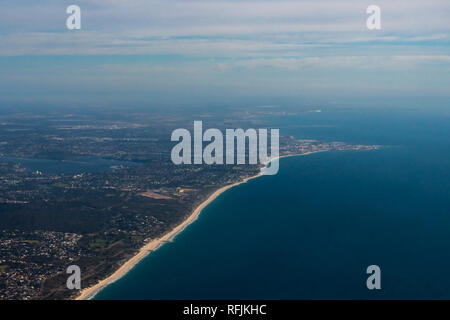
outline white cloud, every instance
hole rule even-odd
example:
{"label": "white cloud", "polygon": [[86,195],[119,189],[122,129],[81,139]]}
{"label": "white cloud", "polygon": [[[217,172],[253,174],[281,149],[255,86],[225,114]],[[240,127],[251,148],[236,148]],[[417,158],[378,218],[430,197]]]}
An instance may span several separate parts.
{"label": "white cloud", "polygon": [[[366,7],[374,2],[369,0],[269,0],[76,0],[82,11],[82,31],[70,31],[65,28],[66,8],[73,1],[65,0],[44,0],[39,2],[26,0],[0,1],[0,64],[7,70],[0,75],[0,90],[3,95],[15,92],[20,97],[26,89],[32,95],[39,91],[44,97],[60,92],[72,97],[78,94],[105,92],[116,98],[119,92],[145,96],[153,90],[155,98],[161,96],[160,92],[184,92],[188,98],[194,92],[216,93],[227,97],[230,93],[288,95],[341,93],[368,92],[379,89],[385,92],[448,92],[447,85],[450,59],[448,53],[450,29],[449,18],[450,1],[446,0],[376,0],[382,11],[382,31],[369,31],[366,27]],[[10,56],[69,56],[52,63],[46,57],[16,58]],[[142,55],[144,59],[129,59],[128,55]],[[25,60],[32,68],[19,64]],[[119,94],[124,99],[134,95]],[[103,56],[108,56],[109,61],[102,62]]]}
{"label": "white cloud", "polygon": [[[366,14],[365,9],[372,2],[357,0],[334,1],[282,0],[265,1],[251,0],[133,0],[80,0],[76,2],[82,9],[82,31],[69,31],[65,29],[65,7],[71,3],[67,1],[47,0],[39,3],[26,0],[17,0],[13,2],[1,1],[0,22],[0,55],[49,54],[163,54],[163,48],[167,48],[167,53],[183,52],[185,48],[210,53],[206,44],[217,48],[216,54],[223,50],[228,52],[245,47],[278,47],[282,49],[287,46],[328,43],[352,43],[368,41],[386,42],[403,41],[448,41],[450,25],[448,19],[450,4],[448,0],[380,0],[376,2],[382,9],[382,31],[369,32],[365,26]],[[179,42],[178,37],[186,37]]]}

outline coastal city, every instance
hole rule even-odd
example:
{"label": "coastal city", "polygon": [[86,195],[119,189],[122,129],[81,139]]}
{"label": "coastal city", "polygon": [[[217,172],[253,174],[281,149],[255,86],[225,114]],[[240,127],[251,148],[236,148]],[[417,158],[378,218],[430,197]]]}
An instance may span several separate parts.
{"label": "coastal city", "polygon": [[[236,319],[283,320],[304,315],[309,307],[314,314],[342,312],[364,318],[364,313],[387,315],[379,304],[401,301],[401,313],[408,309],[415,313],[421,301],[450,300],[450,191],[450,0],[313,1],[309,0],[158,0],[0,1],[0,304],[15,316],[36,307],[35,314],[53,313],[48,304],[75,304],[70,313],[78,317],[92,315],[96,308],[104,315],[105,304],[130,315],[129,303],[148,317],[166,320]],[[366,312],[358,312],[355,304],[362,305]],[[402,306],[409,301],[415,304],[410,309]]]}
{"label": "coastal city", "polygon": [[[176,120],[170,116],[135,113],[128,115],[126,120],[122,115],[111,113],[105,115],[80,113],[62,114],[52,112],[38,116],[25,113],[2,115],[0,121],[0,299],[73,299],[80,293],[66,289],[66,268],[73,263],[81,267],[83,287],[92,285],[111,274],[148,242],[163,235],[181,223],[210,195],[218,189],[258,174],[262,165],[174,165],[170,159],[170,151],[174,143],[169,140],[171,130],[192,123],[192,118],[179,116]],[[372,145],[351,145],[344,142],[329,142],[283,136],[281,131],[280,156],[297,155],[328,151],[364,151],[380,148]],[[272,123],[264,123],[264,113],[256,111],[252,114],[237,114],[224,123],[219,116],[207,115],[208,123],[212,126],[240,127],[247,128],[257,123],[273,127]]]}

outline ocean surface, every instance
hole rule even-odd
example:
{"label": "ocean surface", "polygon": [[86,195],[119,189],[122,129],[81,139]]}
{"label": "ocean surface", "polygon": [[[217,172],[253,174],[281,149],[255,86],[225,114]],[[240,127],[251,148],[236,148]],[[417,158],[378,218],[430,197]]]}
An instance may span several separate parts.
{"label": "ocean surface", "polygon": [[[276,119],[280,124],[280,134],[298,137],[366,144],[380,144],[384,146],[381,150],[330,152],[281,159],[279,175],[262,177],[228,190],[204,209],[198,220],[177,236],[173,243],[167,244],[148,256],[126,275],[100,292],[95,299],[359,299],[450,298],[450,176],[450,115],[444,110],[411,109],[394,111],[387,109],[371,110],[339,109]],[[368,290],[366,286],[366,267],[374,264],[381,267],[381,290]]]}

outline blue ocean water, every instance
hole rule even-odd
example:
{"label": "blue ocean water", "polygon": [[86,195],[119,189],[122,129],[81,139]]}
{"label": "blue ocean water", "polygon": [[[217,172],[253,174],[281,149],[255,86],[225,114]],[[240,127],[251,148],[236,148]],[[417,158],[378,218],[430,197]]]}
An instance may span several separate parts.
{"label": "blue ocean water", "polygon": [[[146,258],[124,277],[101,291],[95,299],[359,299],[450,298],[450,279],[447,275],[450,265],[450,118],[447,112],[420,110],[402,110],[395,112],[388,110],[338,110],[279,119],[281,134],[332,141],[385,145],[381,150],[330,152],[281,159],[279,175],[261,177],[227,191],[203,210],[199,219],[179,235],[173,243],[167,244]],[[366,286],[366,267],[374,264],[381,267],[381,290],[368,290]]]}

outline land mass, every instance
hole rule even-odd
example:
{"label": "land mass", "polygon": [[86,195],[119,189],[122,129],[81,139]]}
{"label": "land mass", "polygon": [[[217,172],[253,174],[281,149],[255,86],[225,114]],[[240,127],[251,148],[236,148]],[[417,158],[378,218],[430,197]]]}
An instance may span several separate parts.
{"label": "land mass", "polygon": [[[223,130],[229,128],[278,127],[277,123],[268,122],[266,116],[267,110],[256,110],[252,113],[236,111],[213,115],[204,113],[174,116],[160,112],[146,113],[98,112],[45,113],[37,115],[33,112],[0,114],[0,287],[0,299],[58,299],[89,298],[107,284],[119,278],[150,252],[157,249],[164,241],[169,241],[194,220],[205,206],[222,192],[259,174],[260,165],[210,165],[206,166],[174,165],[170,160],[170,152],[174,143],[170,141],[170,134],[174,129],[191,125],[194,119],[205,119],[205,125]],[[379,146],[350,145],[342,142],[327,142],[282,136],[280,140],[280,156],[297,155],[330,150],[371,150]],[[67,267],[74,264],[81,267],[83,292],[66,288]]]}

